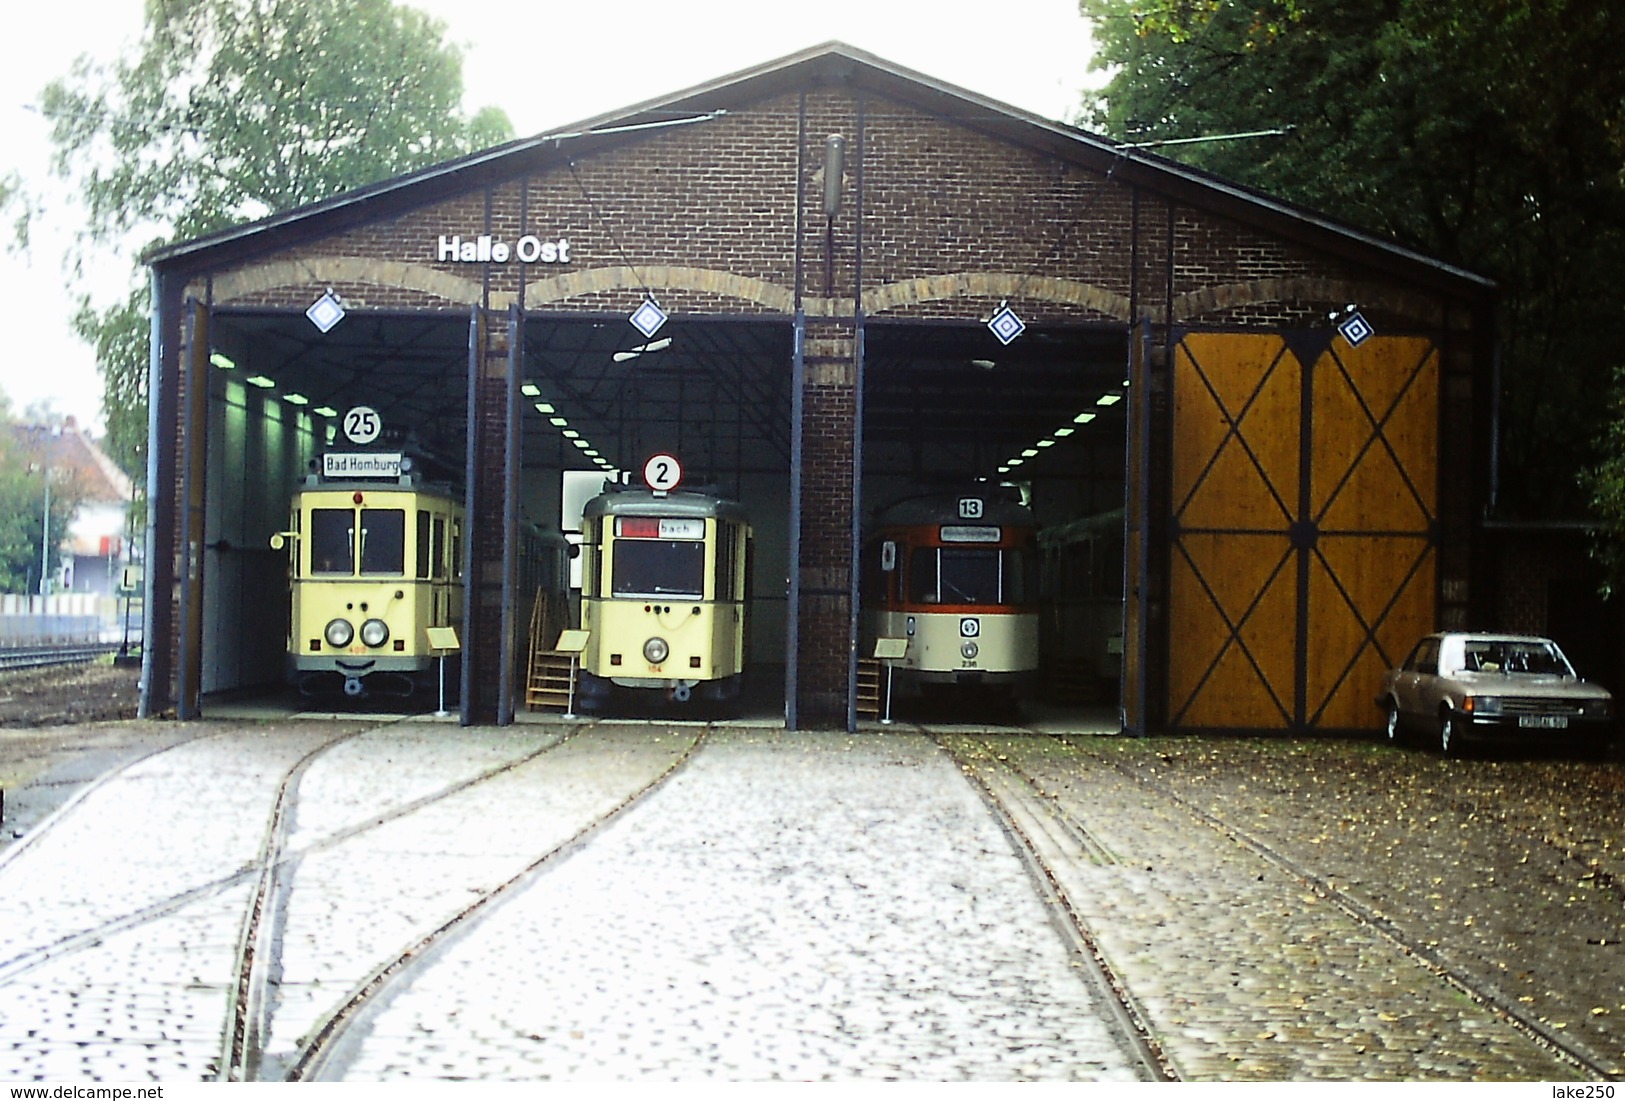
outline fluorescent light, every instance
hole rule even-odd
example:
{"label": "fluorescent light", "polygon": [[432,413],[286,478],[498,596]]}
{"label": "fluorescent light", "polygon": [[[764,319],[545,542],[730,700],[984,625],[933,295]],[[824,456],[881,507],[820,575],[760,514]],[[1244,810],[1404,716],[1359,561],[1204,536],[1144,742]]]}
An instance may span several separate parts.
{"label": "fluorescent light", "polygon": [[304,406],[309,404],[309,399],[305,395],[294,392],[289,392],[283,396],[283,400],[295,406]]}
{"label": "fluorescent light", "polygon": [[559,416],[550,417],[550,423],[556,427],[565,427],[568,423],[566,418]]}
{"label": "fluorescent light", "polygon": [[1075,429],[1069,426],[1056,429],[1054,436],[1059,439],[1067,437],[1074,433]]}
{"label": "fluorescent light", "polygon": [[1044,439],[1037,441],[1036,446],[1039,448],[1053,447],[1056,441],[1053,439]]}
{"label": "fluorescent light", "polygon": [[312,411],[314,414],[326,417],[333,417],[337,415],[337,410],[327,405],[316,406]]}
{"label": "fluorescent light", "polygon": [[580,434],[577,430],[566,428],[561,433],[564,437],[573,440],[578,438]]}
{"label": "fluorescent light", "polygon": [[235,369],[236,365],[231,359],[221,353],[215,352],[210,355],[209,360],[211,364],[222,370],[231,370]]}
{"label": "fluorescent light", "polygon": [[532,383],[526,383],[522,384],[521,391],[523,395],[533,398],[539,396],[540,390],[538,386]]}
{"label": "fluorescent light", "polygon": [[1096,418],[1096,414],[1092,412],[1083,412],[1074,417],[1074,424],[1086,424]]}
{"label": "fluorescent light", "polygon": [[275,387],[275,382],[271,379],[263,375],[256,375],[246,378],[246,382],[257,387],[269,389]]}
{"label": "fluorescent light", "polygon": [[537,412],[544,414],[555,414],[555,408],[549,403],[539,402],[534,405]]}
{"label": "fluorescent light", "polygon": [[1114,392],[1103,394],[1097,401],[1097,405],[1102,406],[1110,406],[1122,401],[1122,395]]}
{"label": "fluorescent light", "polygon": [[574,445],[581,449],[585,450],[590,447],[590,442],[579,438],[573,438],[571,441]]}
{"label": "fluorescent light", "polygon": [[1030,458],[1036,456],[1038,453],[1036,449],[1032,448],[1026,448],[1021,453],[1022,458]]}
{"label": "fluorescent light", "polygon": [[599,457],[599,452],[595,449],[589,447],[589,448],[584,449],[584,455],[594,458]]}
{"label": "fluorescent light", "polygon": [[1024,459],[1018,458],[1013,458],[1007,461],[1007,467],[1012,467],[1021,465],[1024,463]]}

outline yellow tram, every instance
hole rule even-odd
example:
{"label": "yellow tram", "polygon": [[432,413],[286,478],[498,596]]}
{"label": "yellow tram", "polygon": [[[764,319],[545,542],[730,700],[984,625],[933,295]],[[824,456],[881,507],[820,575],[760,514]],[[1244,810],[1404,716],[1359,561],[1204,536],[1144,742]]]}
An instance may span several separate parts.
{"label": "yellow tram", "polygon": [[447,488],[422,485],[407,472],[394,481],[360,480],[324,481],[314,473],[292,497],[289,530],[272,537],[272,547],[289,547],[291,601],[288,652],[291,679],[305,693],[340,687],[347,696],[356,697],[378,692],[408,696],[431,669],[428,628],[461,625],[463,604],[462,551],[464,508]]}
{"label": "yellow tram", "polygon": [[661,691],[671,701],[684,702],[697,692],[705,700],[724,701],[738,697],[745,665],[752,529],[744,506],[708,491],[623,489],[598,495],[583,510],[581,627],[589,633],[581,664],[581,697],[589,707],[603,702],[615,688]]}
{"label": "yellow tram", "polygon": [[1039,609],[1035,519],[1028,508],[1000,496],[995,486],[979,486],[960,494],[926,494],[900,500],[882,511],[864,547],[861,597],[864,652],[872,654],[877,638],[906,639],[906,655],[895,663],[898,690],[913,693],[928,685],[978,686],[1008,690],[1026,688],[1035,680],[1039,662]]}

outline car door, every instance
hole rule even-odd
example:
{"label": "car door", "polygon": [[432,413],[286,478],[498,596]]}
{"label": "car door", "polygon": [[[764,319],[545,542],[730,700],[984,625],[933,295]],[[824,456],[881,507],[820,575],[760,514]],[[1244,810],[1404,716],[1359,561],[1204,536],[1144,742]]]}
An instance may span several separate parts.
{"label": "car door", "polygon": [[1410,724],[1431,714],[1426,699],[1429,687],[1437,679],[1440,639],[1429,636],[1420,641],[1406,660],[1395,682],[1395,694],[1401,716]]}
{"label": "car door", "polygon": [[1444,689],[1441,667],[1445,648],[1445,639],[1430,637],[1419,651],[1410,705],[1412,721],[1432,722],[1437,714]]}

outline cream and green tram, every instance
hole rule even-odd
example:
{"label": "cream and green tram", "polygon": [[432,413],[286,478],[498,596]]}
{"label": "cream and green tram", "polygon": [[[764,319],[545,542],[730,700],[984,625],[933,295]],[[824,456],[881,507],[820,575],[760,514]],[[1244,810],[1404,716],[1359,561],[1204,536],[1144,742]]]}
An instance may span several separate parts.
{"label": "cream and green tram", "polygon": [[396,481],[324,481],[313,475],[291,498],[290,530],[272,538],[273,547],[288,546],[291,600],[288,657],[291,679],[304,694],[339,688],[351,698],[377,694],[408,695],[433,681],[429,627],[459,627],[463,608],[462,549],[463,507],[448,489],[416,484],[408,476]]}
{"label": "cream and green tram", "polygon": [[583,513],[581,626],[588,634],[581,661],[582,698],[590,704],[603,702],[615,687],[661,692],[680,703],[697,694],[705,700],[724,701],[738,697],[745,665],[752,528],[742,505],[701,490],[659,492],[630,489],[604,493],[587,503]]}

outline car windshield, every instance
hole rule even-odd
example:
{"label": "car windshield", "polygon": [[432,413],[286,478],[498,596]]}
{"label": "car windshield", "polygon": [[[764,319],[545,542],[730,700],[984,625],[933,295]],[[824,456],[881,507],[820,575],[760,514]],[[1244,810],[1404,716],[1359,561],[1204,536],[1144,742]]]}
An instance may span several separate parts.
{"label": "car windshield", "polygon": [[1463,669],[1469,672],[1536,675],[1572,675],[1572,671],[1563,655],[1553,643],[1541,640],[1517,640],[1469,639],[1464,642]]}

